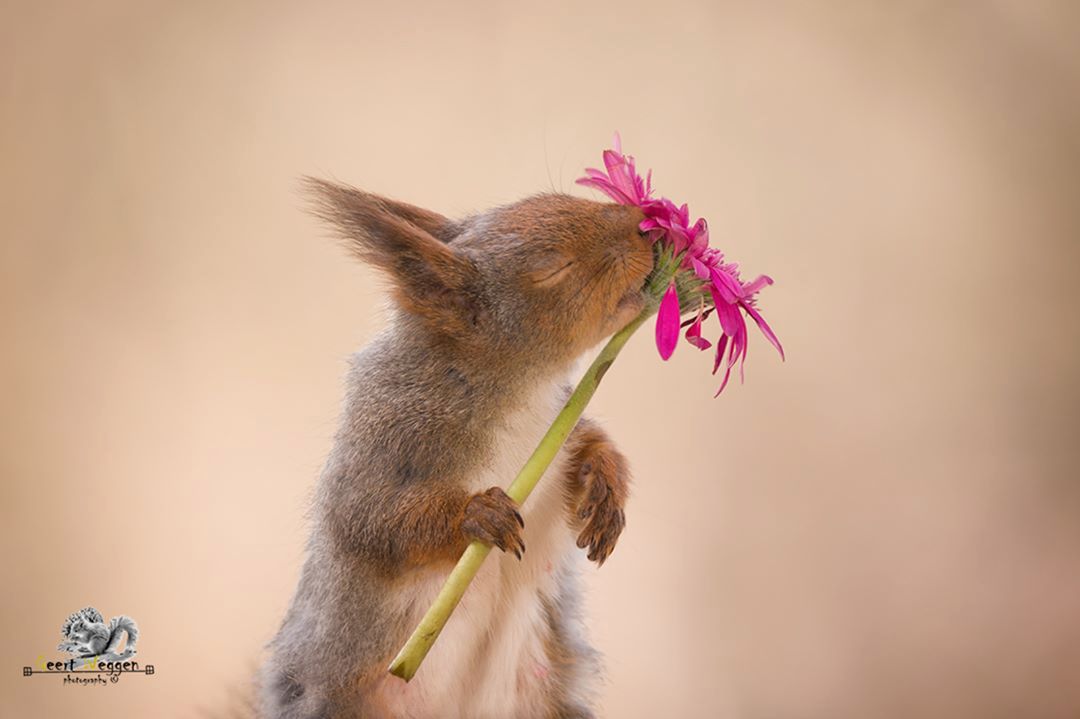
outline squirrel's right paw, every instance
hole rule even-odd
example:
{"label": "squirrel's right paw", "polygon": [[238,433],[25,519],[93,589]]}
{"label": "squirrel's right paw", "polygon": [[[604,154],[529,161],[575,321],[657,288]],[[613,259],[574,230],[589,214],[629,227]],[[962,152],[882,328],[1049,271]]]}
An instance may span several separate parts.
{"label": "squirrel's right paw", "polygon": [[486,544],[493,545],[505,552],[513,552],[519,560],[526,549],[520,533],[524,526],[524,521],[517,508],[517,504],[500,487],[492,487],[485,491],[473,495],[466,505],[461,523],[461,530],[469,540],[476,539]]}

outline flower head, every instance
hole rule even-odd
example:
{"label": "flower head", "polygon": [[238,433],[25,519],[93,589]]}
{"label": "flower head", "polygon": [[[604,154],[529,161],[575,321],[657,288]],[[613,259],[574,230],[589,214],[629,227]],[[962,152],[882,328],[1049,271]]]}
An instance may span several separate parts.
{"label": "flower head", "polygon": [[615,149],[604,151],[603,158],[606,171],[590,168],[586,169],[586,176],[578,179],[577,184],[593,187],[603,192],[620,204],[643,207],[650,202],[651,188],[651,170],[644,181],[636,171],[633,157],[623,155],[621,149],[621,140],[617,132],[614,138]]}
{"label": "flower head", "polygon": [[709,246],[709,231],[704,217],[691,223],[687,204],[679,206],[667,198],[652,198],[651,170],[644,179],[637,173],[634,158],[622,153],[620,137],[615,134],[614,148],[603,153],[605,171],[591,168],[576,183],[600,190],[618,203],[640,207],[646,216],[639,227],[667,255],[675,260],[676,274],[693,278],[699,298],[694,319],[682,322],[682,306],[687,297],[680,297],[675,276],[671,277],[660,301],[655,335],[658,351],[665,361],[674,353],[681,327],[688,327],[684,339],[700,350],[709,349],[713,344],[702,336],[702,322],[711,314],[716,314],[722,333],[716,343],[713,374],[724,368],[724,376],[717,395],[726,387],[733,367],[738,362],[741,379],[748,346],[745,316],[749,316],[772,345],[784,357],[782,345],[755,305],[756,293],[774,281],[763,274],[750,282],[742,282],[737,264],[725,262],[723,253]]}

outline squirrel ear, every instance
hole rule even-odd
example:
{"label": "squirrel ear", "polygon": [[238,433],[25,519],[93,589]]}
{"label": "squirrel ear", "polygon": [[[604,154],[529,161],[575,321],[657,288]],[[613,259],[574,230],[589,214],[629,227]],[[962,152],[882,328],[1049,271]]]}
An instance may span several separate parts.
{"label": "squirrel ear", "polygon": [[347,186],[309,177],[302,180],[314,203],[314,214],[331,225],[355,255],[387,272],[393,281],[398,302],[406,309],[445,324],[475,315],[468,307],[468,288],[476,272],[474,265],[446,244],[458,233],[457,225],[437,213]]}

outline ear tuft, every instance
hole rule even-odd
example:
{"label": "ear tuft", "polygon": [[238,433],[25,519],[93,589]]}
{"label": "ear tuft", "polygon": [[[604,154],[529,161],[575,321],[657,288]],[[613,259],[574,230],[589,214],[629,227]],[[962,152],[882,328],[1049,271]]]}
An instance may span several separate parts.
{"label": "ear tuft", "polygon": [[303,180],[305,192],[312,199],[312,213],[329,224],[355,255],[387,272],[394,283],[396,297],[403,308],[429,318],[442,325],[454,325],[475,314],[475,308],[469,308],[470,289],[476,274],[476,268],[469,259],[456,252],[448,243],[458,232],[458,226],[438,213],[389,199],[348,186],[306,176]]}
{"label": "ear tuft", "polygon": [[450,242],[460,231],[459,225],[439,213],[364,191],[354,187],[305,175],[301,180],[302,190],[310,200],[313,214],[339,229],[346,236],[354,235],[358,229],[364,229],[363,224],[374,208],[416,226],[442,242]]}

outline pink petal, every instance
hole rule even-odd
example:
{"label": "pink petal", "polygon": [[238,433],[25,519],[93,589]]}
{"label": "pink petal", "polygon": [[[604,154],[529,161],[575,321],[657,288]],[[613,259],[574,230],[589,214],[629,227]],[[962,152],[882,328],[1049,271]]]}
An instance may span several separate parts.
{"label": "pink petal", "polygon": [[722,383],[713,398],[718,397],[720,393],[722,393],[728,382],[735,359],[735,343],[733,340],[729,346],[727,365]]}
{"label": "pink petal", "polygon": [[697,316],[685,333],[685,339],[700,350],[705,350],[711,347],[711,342],[701,336],[701,329],[703,317],[703,309],[699,309]]}
{"label": "pink petal", "polygon": [[776,348],[783,360],[785,360],[785,354],[781,344],[769,325],[756,309],[751,305],[743,303],[742,307],[751,317],[756,323],[769,342]]}
{"label": "pink petal", "polygon": [[607,149],[603,154],[603,159],[612,183],[628,200],[624,204],[638,204],[640,198],[636,188],[634,179],[636,174],[632,166],[627,164],[627,159],[622,155]]}
{"label": "pink petal", "polygon": [[740,383],[744,382],[745,378],[744,370],[748,347],[748,338],[745,326],[745,323],[743,323],[734,341],[733,346],[738,346],[740,349],[741,358],[739,358],[739,363]]}
{"label": "pink petal", "polygon": [[718,397],[723,391],[727,384],[730,377],[731,371],[731,367],[729,366],[726,371],[721,385],[717,391],[714,395],[714,398]]}
{"label": "pink petal", "polygon": [[715,267],[710,267],[710,273],[713,281],[713,285],[717,288],[728,303],[733,303],[742,296],[742,287],[729,273]]}
{"label": "pink petal", "polygon": [[599,178],[587,177],[577,179],[575,184],[591,187],[600,191],[607,195],[617,203],[625,205],[630,205],[634,204],[633,200],[619,190],[606,178]]}
{"label": "pink petal", "polygon": [[701,279],[708,280],[710,276],[708,268],[696,257],[691,255],[689,258],[690,264],[697,276]]}
{"label": "pink petal", "polygon": [[733,338],[736,336],[739,326],[744,323],[738,311],[734,305],[728,303],[718,296],[714,288],[709,288],[713,290],[713,298],[719,320],[725,334]]}
{"label": "pink petal", "polygon": [[722,334],[717,342],[716,351],[712,373],[715,375],[719,368],[723,360],[723,355],[728,343],[728,337],[726,334]]}
{"label": "pink petal", "polygon": [[690,230],[688,234],[690,238],[690,253],[694,255],[700,255],[708,246],[709,232],[703,217]]}
{"label": "pink petal", "polygon": [[698,349],[702,351],[708,350],[713,345],[710,341],[702,337],[690,335],[688,330],[686,337],[687,340]]}
{"label": "pink petal", "polygon": [[683,228],[676,225],[672,225],[669,230],[668,235],[669,240],[675,253],[679,253],[688,246],[689,242],[685,232]]}
{"label": "pink petal", "polygon": [[704,240],[704,244],[707,245],[708,241],[709,233],[707,221],[703,218],[699,218],[693,227],[695,236],[702,237]]}
{"label": "pink petal", "polygon": [[625,161],[623,155],[619,152],[612,150],[605,150],[602,155],[606,170],[609,176],[614,180],[614,177],[620,170]]}
{"label": "pink petal", "polygon": [[773,284],[773,280],[768,275],[761,275],[752,282],[747,284],[743,288],[744,296],[751,296],[765,287]]}
{"label": "pink petal", "polygon": [[590,174],[590,176],[578,178],[574,183],[584,186],[593,187],[607,193],[609,188],[613,187],[606,175],[601,173],[595,176]]}
{"label": "pink petal", "polygon": [[673,353],[678,340],[680,325],[679,321],[680,317],[679,301],[674,281],[672,281],[663,297],[659,308],[655,332],[656,345],[663,360],[668,360]]}

